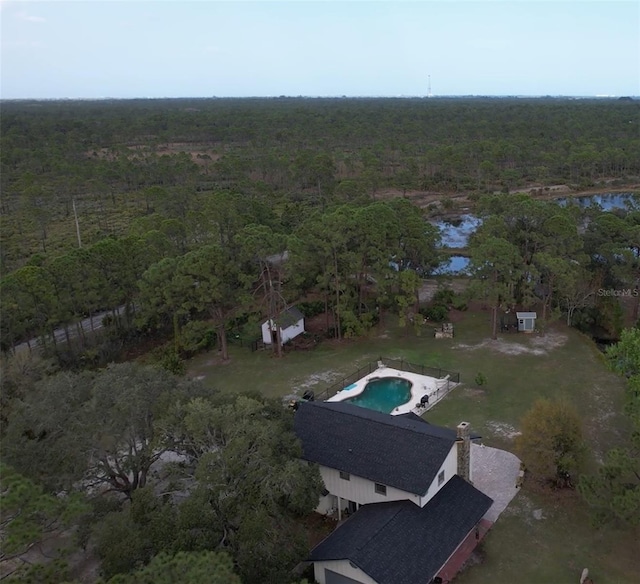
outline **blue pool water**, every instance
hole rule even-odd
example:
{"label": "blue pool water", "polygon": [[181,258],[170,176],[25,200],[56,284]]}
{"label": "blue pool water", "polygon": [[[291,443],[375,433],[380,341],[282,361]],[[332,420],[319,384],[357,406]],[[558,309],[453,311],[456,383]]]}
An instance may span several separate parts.
{"label": "blue pool water", "polygon": [[385,413],[390,413],[397,407],[409,401],[411,397],[411,390],[412,384],[409,380],[390,377],[386,377],[373,380],[367,383],[362,393],[355,397],[344,401],[363,407]]}

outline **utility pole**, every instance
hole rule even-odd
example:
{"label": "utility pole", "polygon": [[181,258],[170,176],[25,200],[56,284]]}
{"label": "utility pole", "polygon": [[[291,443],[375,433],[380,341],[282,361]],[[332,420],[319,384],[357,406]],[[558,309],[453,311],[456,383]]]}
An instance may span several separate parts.
{"label": "utility pole", "polygon": [[76,209],[75,198],[72,199],[72,204],[74,215],[76,228],[78,243],[79,248],[83,247],[82,246],[80,231],[77,213]]}

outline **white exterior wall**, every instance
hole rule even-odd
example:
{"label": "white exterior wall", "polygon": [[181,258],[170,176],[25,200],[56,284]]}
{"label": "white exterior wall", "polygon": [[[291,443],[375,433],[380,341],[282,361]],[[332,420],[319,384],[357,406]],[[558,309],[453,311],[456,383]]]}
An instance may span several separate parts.
{"label": "white exterior wall", "polygon": [[[297,323],[286,328],[280,330],[281,338],[283,344],[304,332],[304,319],[300,319]],[[262,339],[265,344],[272,344],[272,337],[270,328],[270,324],[273,321],[268,320],[261,325],[262,333]]]}
{"label": "white exterior wall", "polygon": [[[423,507],[441,488],[445,486],[448,481],[457,473],[457,444],[453,446],[428,489],[427,493],[420,500],[420,506]],[[443,483],[438,486],[438,476],[443,469],[445,473]]]}
{"label": "white exterior wall", "polygon": [[285,329],[281,329],[281,336],[283,344],[301,334],[304,332],[304,322],[302,318],[295,324],[290,326]]}
{"label": "white exterior wall", "polygon": [[261,327],[262,331],[262,339],[265,344],[271,344],[272,340],[271,333],[269,325],[270,321],[265,321],[262,325]]}
{"label": "white exterior wall", "polygon": [[363,584],[378,584],[375,580],[357,567],[353,567],[348,560],[333,560],[329,561],[314,562],[314,579],[320,584],[326,584],[325,573],[325,568],[353,579]]}
{"label": "white exterior wall", "polygon": [[[350,480],[345,480],[340,478],[338,470],[319,465],[320,472],[326,488],[331,494],[335,495],[347,500],[353,501],[361,505],[366,504],[392,501],[399,500],[409,500],[413,502],[417,505],[420,505],[420,496],[387,485],[387,492],[386,496],[375,492],[375,482],[355,475],[350,475]],[[342,501],[343,510],[347,505],[346,501]]]}
{"label": "white exterior wall", "polygon": [[321,514],[326,515],[331,509],[336,508],[336,498],[333,494],[328,494],[328,495],[321,497],[315,511]]}

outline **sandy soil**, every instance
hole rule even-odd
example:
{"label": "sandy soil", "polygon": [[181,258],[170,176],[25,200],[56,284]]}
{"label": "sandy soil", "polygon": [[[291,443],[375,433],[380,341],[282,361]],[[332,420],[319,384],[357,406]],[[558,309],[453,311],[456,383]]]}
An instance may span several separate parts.
{"label": "sandy soil", "polygon": [[544,335],[517,335],[518,341],[511,341],[501,338],[496,340],[490,339],[486,339],[479,343],[474,345],[462,344],[455,345],[453,349],[474,350],[481,348],[487,348],[508,355],[520,355],[524,354],[541,355],[545,355],[557,348],[563,346],[566,342],[568,338],[566,335],[554,332],[549,332]]}

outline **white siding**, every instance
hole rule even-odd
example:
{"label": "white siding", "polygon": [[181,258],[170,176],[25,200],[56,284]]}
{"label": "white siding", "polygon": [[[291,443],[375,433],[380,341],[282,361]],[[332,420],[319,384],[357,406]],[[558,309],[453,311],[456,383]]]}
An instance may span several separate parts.
{"label": "white siding", "polygon": [[281,330],[282,342],[285,343],[290,340],[303,333],[304,331],[304,322],[301,318],[297,323],[286,328]]}
{"label": "white siding", "polygon": [[[284,329],[280,329],[281,339],[283,344],[301,334],[304,332],[304,319],[300,319],[297,323]],[[272,337],[270,327],[271,320],[267,320],[261,325],[263,342],[266,344],[272,344]]]}
{"label": "white siding", "polygon": [[374,579],[358,568],[351,565],[351,563],[347,560],[333,560],[329,561],[314,562],[314,576],[316,581],[320,584],[325,584],[325,568],[329,569],[333,571],[353,579],[363,584],[378,584]]}
{"label": "white siding", "polygon": [[[425,496],[421,497],[420,506],[422,507],[457,473],[457,444],[452,447],[452,448],[437,473]],[[438,476],[444,469],[444,481],[440,486],[438,483]]]}
{"label": "white siding", "polygon": [[335,496],[330,494],[320,498],[320,500],[316,509],[316,512],[325,515],[331,510],[335,508],[337,504],[337,500]]}
{"label": "white siding", "polygon": [[262,331],[262,338],[264,343],[267,344],[271,344],[272,340],[269,324],[270,321],[266,321],[261,325]]}
{"label": "white siding", "polygon": [[[371,503],[385,502],[397,500],[409,500],[418,505],[420,504],[420,496],[387,485],[387,492],[386,496],[375,492],[375,482],[355,475],[350,475],[350,480],[341,479],[338,470],[330,468],[320,465],[320,472],[326,488],[332,494],[347,500],[353,501],[361,505]],[[343,509],[348,505],[344,500],[341,505]]]}

